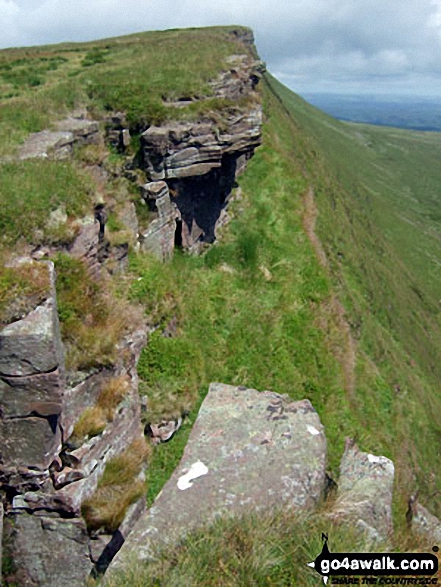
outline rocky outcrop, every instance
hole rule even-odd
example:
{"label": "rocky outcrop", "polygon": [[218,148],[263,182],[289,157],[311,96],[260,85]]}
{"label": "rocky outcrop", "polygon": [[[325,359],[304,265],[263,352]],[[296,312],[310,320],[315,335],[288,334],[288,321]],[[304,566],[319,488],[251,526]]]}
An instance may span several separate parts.
{"label": "rocky outcrop", "polygon": [[13,322],[0,331],[0,400],[1,404],[0,423],[0,475],[6,479],[11,476],[16,477],[18,468],[25,467],[34,471],[45,472],[61,448],[60,414],[62,410],[64,387],[64,356],[59,328],[55,290],[55,272],[52,262],[44,262],[48,275],[48,286],[46,300],[20,320]]}
{"label": "rocky outcrop", "polygon": [[144,252],[149,252],[164,261],[172,257],[175,244],[175,238],[177,222],[181,218],[175,204],[171,203],[169,189],[166,183],[161,181],[147,183],[143,189],[143,196],[146,202],[157,216],[149,225],[147,229],[140,234],[140,250]]}
{"label": "rocky outcrop", "polygon": [[31,135],[26,141],[19,152],[19,158],[22,160],[36,158],[48,158],[60,160],[67,159],[73,155],[74,146],[81,146],[87,144],[93,144],[99,142],[99,127],[98,122],[72,116],[57,123],[54,131],[45,130]]}
{"label": "rocky outcrop", "polygon": [[[169,186],[172,199],[180,214],[175,224],[175,245],[193,252],[199,252],[203,243],[212,243],[216,237],[216,230],[220,217],[225,221],[224,211],[238,175],[246,167],[246,162],[261,143],[262,111],[257,85],[264,69],[263,65],[249,54],[231,55],[224,72],[211,83],[213,94],[223,105],[210,114],[200,116],[197,120],[190,122],[177,121],[147,128],[141,135],[141,151],[138,159],[148,178],[153,182],[164,181]],[[160,221],[156,220],[148,234],[148,250],[158,251],[163,248],[163,233]],[[184,102],[172,103],[165,104],[176,107],[185,106]],[[166,229],[171,231],[173,224],[171,217]],[[210,98],[198,98],[199,103]],[[167,244],[171,240],[167,231]]]}
{"label": "rocky outcrop", "polygon": [[[122,339],[117,348],[118,361],[112,367],[86,375],[72,387],[67,386],[64,369],[64,355],[58,321],[54,267],[51,261],[25,261],[47,268],[48,288],[44,301],[21,319],[8,325],[0,331],[0,503],[5,506],[5,524],[9,559],[13,562],[14,578],[20,585],[45,586],[82,585],[99,558],[102,564],[95,536],[92,556],[92,539],[81,516],[81,505],[94,493],[108,461],[123,452],[132,442],[143,438],[138,389],[137,363],[141,350],[147,341],[144,327]],[[71,440],[75,425],[85,410],[93,408],[105,387],[112,381],[122,382],[124,393],[118,400],[103,429],[90,437]],[[129,533],[135,510],[138,516],[145,505],[145,499],[128,512],[128,521],[101,546],[106,552],[104,560],[108,562]]]}
{"label": "rocky outcrop", "polygon": [[325,486],[326,441],[320,419],[308,400],[294,402],[279,394],[219,384],[211,384],[192,431],[181,462],[165,486],[148,513],[140,519],[111,566],[113,570],[126,566],[133,555],[140,559],[152,557],[153,548],[160,544],[176,540],[196,525],[213,519],[220,514],[239,513],[248,508],[260,508],[283,504],[303,510],[310,510],[317,505]]}
{"label": "rocky outcrop", "polygon": [[393,531],[392,514],[392,505],[394,474],[394,465],[389,459],[383,456],[377,456],[360,451],[354,443],[347,441],[346,448],[341,463],[337,499],[331,514],[332,519],[339,520],[352,521],[359,530],[369,539],[373,541],[385,541],[391,537]]}
{"label": "rocky outcrop", "polygon": [[177,122],[166,126],[157,127],[153,126],[146,130],[142,135],[142,148],[145,168],[148,175],[152,180],[159,180],[178,179],[203,175],[215,168],[221,168],[224,155],[230,155],[251,154],[261,141],[261,131],[262,117],[261,108],[256,108],[240,113],[226,115],[225,130],[220,130],[211,122],[181,123]]}

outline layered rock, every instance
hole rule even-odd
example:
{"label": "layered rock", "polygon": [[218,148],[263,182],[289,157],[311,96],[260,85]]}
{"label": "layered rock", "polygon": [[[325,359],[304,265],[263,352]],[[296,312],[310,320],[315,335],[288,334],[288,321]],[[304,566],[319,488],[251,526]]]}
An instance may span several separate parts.
{"label": "layered rock", "polygon": [[[202,243],[211,243],[215,240],[217,224],[224,211],[238,175],[245,167],[247,161],[261,143],[262,113],[260,98],[256,88],[264,68],[260,61],[256,61],[248,54],[231,56],[228,60],[226,71],[211,83],[214,97],[224,101],[224,105],[210,115],[204,115],[194,122],[177,121],[147,128],[141,135],[141,165],[151,181],[165,181],[169,187],[173,201],[180,213],[176,226],[175,244],[193,252],[199,252]],[[154,242],[158,230],[157,221],[149,234],[149,243]],[[176,108],[186,103],[165,103]],[[152,248],[162,248],[160,242]]]}
{"label": "layered rock", "polygon": [[220,514],[239,513],[249,508],[262,508],[282,504],[303,510],[310,510],[317,505],[325,486],[326,441],[320,419],[308,400],[294,402],[279,394],[219,384],[211,384],[196,421],[180,463],[147,514],[140,519],[111,566],[112,571],[128,565],[132,557],[147,559],[152,556],[154,548],[159,544],[175,541],[197,525],[212,520]]}
{"label": "layered rock", "polygon": [[161,181],[147,183],[144,187],[143,194],[146,201],[155,212],[157,216],[149,225],[147,229],[141,232],[140,237],[140,250],[144,252],[148,252],[165,261],[172,256],[175,245],[175,238],[177,222],[180,218],[180,214],[177,209],[174,203],[171,202],[169,189],[166,183]]}
{"label": "layered rock", "polygon": [[161,127],[151,126],[142,135],[142,148],[146,172],[152,180],[160,180],[177,179],[204,175],[213,169],[222,167],[222,160],[225,155],[239,155],[247,153],[251,154],[261,142],[262,111],[259,106],[243,112],[229,115],[225,114],[225,130],[220,130],[211,122],[200,121],[193,123],[177,122]]}
{"label": "layered rock", "polygon": [[[118,360],[115,365],[102,371],[95,371],[71,388],[67,388],[64,370],[64,356],[58,321],[54,266],[50,261],[26,261],[46,268],[49,276],[46,299],[21,319],[0,330],[0,435],[1,443],[0,480],[0,502],[6,511],[5,524],[8,548],[7,555],[14,565],[14,578],[20,585],[45,586],[82,585],[95,564],[98,549],[95,539],[92,557],[92,542],[81,514],[82,503],[94,493],[107,462],[124,451],[134,441],[143,437],[138,389],[137,361],[147,338],[143,328],[122,339],[117,350]],[[113,379],[124,382],[124,393],[101,434],[72,443],[71,437],[75,424],[85,410],[94,406],[103,388]],[[128,514],[128,518],[116,537],[110,535],[102,548],[107,553],[104,559],[109,561],[129,531],[135,510],[138,516],[146,503],[142,499]]]}
{"label": "layered rock", "polygon": [[48,287],[46,300],[20,320],[13,322],[0,331],[0,400],[1,404],[0,425],[1,453],[0,470],[2,477],[15,476],[18,467],[24,467],[38,471],[46,471],[61,449],[61,432],[59,419],[62,408],[64,388],[64,356],[59,328],[55,290],[55,272],[52,262],[43,262],[48,272]]}

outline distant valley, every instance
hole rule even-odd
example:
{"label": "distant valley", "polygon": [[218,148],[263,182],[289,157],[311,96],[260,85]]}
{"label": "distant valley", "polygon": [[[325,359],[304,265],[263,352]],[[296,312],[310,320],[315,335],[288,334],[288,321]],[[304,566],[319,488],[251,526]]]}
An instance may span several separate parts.
{"label": "distant valley", "polygon": [[301,96],[315,106],[327,113],[341,120],[387,126],[426,131],[441,131],[441,101],[435,97],[407,96],[384,96],[317,93],[305,93]]}

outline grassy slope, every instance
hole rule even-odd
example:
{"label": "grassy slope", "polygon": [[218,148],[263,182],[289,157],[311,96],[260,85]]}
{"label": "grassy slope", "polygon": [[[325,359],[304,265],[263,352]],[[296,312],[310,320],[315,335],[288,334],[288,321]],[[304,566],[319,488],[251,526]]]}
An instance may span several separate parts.
{"label": "grassy slope", "polygon": [[[441,154],[441,135],[420,133],[340,123],[320,113],[273,80],[271,85],[279,94],[302,133],[306,133],[314,147],[315,157],[309,173],[320,212],[317,228],[330,261],[333,285],[346,307],[354,335],[358,340],[357,380],[355,413],[359,413],[360,433],[378,438],[375,446],[396,460],[399,488],[407,492],[416,482],[434,508],[437,502],[430,499],[440,483],[437,456],[441,429],[439,389],[440,369],[437,359],[441,350],[441,327],[439,307],[441,288],[439,265],[440,233],[436,218],[436,187],[441,181],[439,166],[435,163]],[[366,415],[366,404],[374,402],[374,410]],[[368,417],[363,426],[362,413]]]}
{"label": "grassy slope", "polygon": [[[125,111],[134,135],[150,123],[167,119],[196,117],[201,111],[208,114],[230,104],[225,100],[210,97],[212,91],[208,83],[210,79],[215,79],[224,66],[226,57],[245,50],[231,31],[239,31],[240,27],[212,27],[207,29],[143,33],[91,43],[70,44],[0,51],[0,245],[15,243],[21,232],[27,241],[37,244],[45,240],[57,241],[57,235],[46,234],[45,224],[51,212],[64,205],[69,218],[81,216],[92,206],[90,185],[78,165],[67,162],[53,162],[49,165],[30,160],[19,163],[8,161],[15,156],[20,146],[31,133],[51,128],[74,110],[87,109],[99,120],[113,112]],[[203,95],[207,100],[182,108],[167,106],[163,102]],[[33,209],[32,226],[28,227],[29,207]],[[77,195],[73,204],[72,190]]]}
{"label": "grassy slope", "polygon": [[[192,115],[192,108],[177,109],[163,106],[163,101],[198,96],[209,96],[211,92],[208,81],[215,78],[221,70],[228,55],[245,51],[230,32],[241,27],[214,27],[208,28],[143,33],[89,43],[67,44],[0,51],[0,155],[10,155],[29,133],[43,130],[75,108],[90,106],[100,116],[107,110],[124,110],[133,123],[145,122]],[[185,60],[186,68],[180,67]]]}

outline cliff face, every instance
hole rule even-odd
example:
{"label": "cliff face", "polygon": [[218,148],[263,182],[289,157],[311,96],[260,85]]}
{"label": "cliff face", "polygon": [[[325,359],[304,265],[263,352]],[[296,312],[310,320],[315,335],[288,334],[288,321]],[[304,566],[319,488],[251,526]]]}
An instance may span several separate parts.
{"label": "cliff face", "polygon": [[[145,186],[144,197],[149,206],[159,214],[154,227],[150,227],[139,236],[142,249],[152,252],[163,258],[169,258],[175,245],[194,252],[199,251],[204,243],[211,243],[215,240],[217,225],[226,207],[237,176],[245,167],[247,162],[261,142],[262,114],[258,84],[264,69],[262,62],[256,60],[248,54],[232,55],[228,60],[229,69],[211,83],[214,98],[219,99],[222,107],[218,111],[189,122],[172,122],[158,126],[152,125],[141,133],[140,141],[139,164],[151,182]],[[130,131],[121,124],[115,140],[122,147]],[[162,184],[155,188],[154,182],[164,181],[169,191],[171,207],[166,193]],[[186,101],[167,104],[176,107],[188,105]],[[204,97],[189,103],[204,103]],[[170,238],[171,233],[175,234],[174,239]]]}
{"label": "cliff face", "polygon": [[[36,265],[45,267],[48,274],[48,285],[44,301],[20,320],[12,323],[0,331],[0,391],[1,405],[0,428],[1,447],[0,456],[0,489],[6,513],[5,528],[6,557],[13,563],[15,580],[21,585],[81,585],[107,545],[101,543],[101,552],[92,556],[94,537],[89,534],[81,514],[82,504],[93,495],[107,463],[142,436],[136,366],[140,351],[145,342],[145,332],[141,330],[120,341],[119,357],[113,367],[85,377],[84,381],[72,388],[65,382],[64,351],[58,322],[54,267],[52,262],[23,260],[21,265],[30,268]],[[117,403],[114,413],[98,435],[73,441],[74,427],[86,410],[95,404],[99,396],[112,380],[124,385],[124,393]]]}
{"label": "cliff face", "polygon": [[[118,342],[114,359],[105,365],[66,374],[65,347],[60,331],[54,263],[42,259],[58,252],[59,246],[48,245],[29,249],[30,257],[19,260],[22,265],[45,267],[47,274],[47,288],[40,303],[0,330],[0,467],[1,523],[4,509],[4,556],[13,572],[9,578],[23,585],[53,587],[82,585],[88,574],[103,570],[121,546],[145,506],[144,496],[134,502],[111,529],[102,527],[90,515],[101,489],[107,465],[117,459],[131,458],[132,447],[143,438],[141,423],[141,406],[138,390],[137,361],[146,340],[146,331],[142,324],[136,324]],[[140,230],[134,204],[128,201],[118,217],[130,234],[135,248],[164,260],[171,257],[176,246],[194,252],[215,240],[218,226],[226,221],[228,203],[236,178],[261,142],[262,110],[257,86],[264,66],[252,56],[252,35],[241,33],[239,40],[245,53],[230,56],[225,70],[211,82],[211,102],[218,100],[218,107],[184,121],[142,127],[138,152],[133,156],[131,132],[124,113],[112,115],[105,120],[90,120],[87,111],[78,112],[56,124],[55,130],[45,130],[30,136],[18,152],[18,160],[72,161],[79,149],[86,147],[102,149],[110,142],[125,159],[127,176],[131,182],[143,176],[148,182],[139,187],[141,198],[150,211],[148,226]],[[122,269],[129,245],[114,245],[107,240],[106,223],[115,203],[105,199],[95,206],[95,217],[82,219],[75,226],[75,239],[62,249],[86,268],[91,289],[105,287],[103,276],[111,259]],[[90,168],[102,192],[106,191],[106,182],[115,179],[98,164]],[[62,226],[68,219],[61,208],[53,219]],[[139,486],[143,479],[143,472],[127,482]],[[164,107],[178,109],[186,102],[169,102]],[[208,96],[191,99],[191,104],[208,102]]]}

